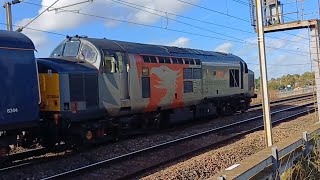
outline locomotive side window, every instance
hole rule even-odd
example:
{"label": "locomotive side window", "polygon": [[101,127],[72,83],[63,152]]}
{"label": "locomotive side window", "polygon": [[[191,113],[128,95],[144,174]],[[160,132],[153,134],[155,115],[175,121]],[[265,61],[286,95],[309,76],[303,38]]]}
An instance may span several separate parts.
{"label": "locomotive side window", "polygon": [[184,72],[183,77],[185,79],[192,79],[192,69],[190,68],[184,68]]}
{"label": "locomotive side window", "polygon": [[202,70],[199,68],[194,68],[193,71],[193,79],[201,79],[202,77]]}
{"label": "locomotive side window", "polygon": [[116,71],[116,63],[115,59],[113,55],[105,55],[104,64],[104,69],[106,73],[115,73]]}
{"label": "locomotive side window", "polygon": [[128,70],[124,68],[126,68],[127,61],[126,56],[124,53],[120,52],[116,52],[116,53],[118,60],[118,69],[117,69],[121,74],[123,71],[127,71],[128,73]]}
{"label": "locomotive side window", "polygon": [[150,61],[149,56],[142,56],[145,63],[150,63]]}
{"label": "locomotive side window", "polygon": [[142,97],[145,98],[149,98],[150,96],[150,78],[148,77],[142,77]]}
{"label": "locomotive side window", "polygon": [[167,63],[171,64],[171,61],[169,57],[164,57],[165,61],[165,63]]}
{"label": "locomotive side window", "polygon": [[158,57],[159,63],[165,63],[165,61],[164,57]]}
{"label": "locomotive side window", "polygon": [[97,54],[95,50],[90,46],[86,44],[83,44],[81,50],[80,54],[81,52],[81,54],[85,59],[86,60],[90,62],[95,62],[96,60]]}
{"label": "locomotive side window", "polygon": [[229,79],[230,87],[239,87],[240,82],[239,79],[239,69],[229,69]]}
{"label": "locomotive side window", "polygon": [[69,41],[65,43],[64,52],[63,51],[63,56],[72,57],[74,57],[78,55],[78,53],[80,45],[80,41]]}
{"label": "locomotive side window", "polygon": [[178,62],[177,58],[173,58],[172,56],[171,60],[172,58],[172,63],[174,64],[178,64]]}
{"label": "locomotive side window", "polygon": [[149,56],[151,64],[152,63],[157,63],[157,61],[155,57],[156,56]]}
{"label": "locomotive side window", "polygon": [[188,93],[193,92],[193,82],[191,81],[184,81],[184,93]]}

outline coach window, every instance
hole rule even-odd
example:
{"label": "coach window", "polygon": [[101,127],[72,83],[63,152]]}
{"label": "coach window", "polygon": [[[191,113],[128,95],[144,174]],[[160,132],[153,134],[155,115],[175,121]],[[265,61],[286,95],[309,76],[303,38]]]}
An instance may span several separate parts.
{"label": "coach window", "polygon": [[239,77],[239,69],[229,69],[229,79],[230,87],[239,87],[240,82]]}
{"label": "coach window", "polygon": [[90,46],[86,44],[83,44],[80,52],[81,56],[86,60],[90,62],[95,62],[96,60],[97,54],[95,50]]}

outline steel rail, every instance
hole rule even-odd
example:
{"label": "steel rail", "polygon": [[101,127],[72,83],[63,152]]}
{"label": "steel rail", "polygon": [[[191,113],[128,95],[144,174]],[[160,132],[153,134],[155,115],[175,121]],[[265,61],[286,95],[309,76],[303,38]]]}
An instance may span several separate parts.
{"label": "steel rail", "polygon": [[[282,103],[280,102],[285,102],[289,101],[290,102],[301,98],[302,99],[308,97],[312,97],[313,95],[313,93],[308,93],[306,94],[302,94],[300,97],[300,95],[288,97],[272,101],[271,100],[271,104]],[[262,105],[260,102],[259,104],[255,104],[250,106],[250,108],[256,108],[262,106]]]}

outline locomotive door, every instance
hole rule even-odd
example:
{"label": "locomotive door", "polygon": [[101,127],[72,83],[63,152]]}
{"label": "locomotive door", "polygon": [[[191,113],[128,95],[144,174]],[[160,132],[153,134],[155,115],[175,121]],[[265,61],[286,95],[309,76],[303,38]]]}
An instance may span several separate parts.
{"label": "locomotive door", "polygon": [[127,58],[125,53],[121,52],[116,52],[118,63],[119,76],[120,82],[120,99],[122,100],[127,99],[129,98],[128,87],[128,73],[127,69],[128,63]]}
{"label": "locomotive door", "polygon": [[112,84],[115,90],[115,91],[112,92],[113,95],[117,94],[119,99],[121,102],[121,107],[125,107],[129,106],[129,102],[128,81],[127,61],[126,54],[123,52],[114,51],[110,50],[103,50],[104,56],[104,66],[105,76],[107,76],[110,81],[110,85]]}

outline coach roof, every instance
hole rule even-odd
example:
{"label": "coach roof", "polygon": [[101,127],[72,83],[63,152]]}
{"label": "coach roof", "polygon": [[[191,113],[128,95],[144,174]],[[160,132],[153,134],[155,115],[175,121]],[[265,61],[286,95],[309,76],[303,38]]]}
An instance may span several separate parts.
{"label": "coach roof", "polygon": [[0,48],[17,49],[30,49],[34,50],[35,48],[33,43],[28,37],[23,34],[18,32],[10,31],[0,30]]}

